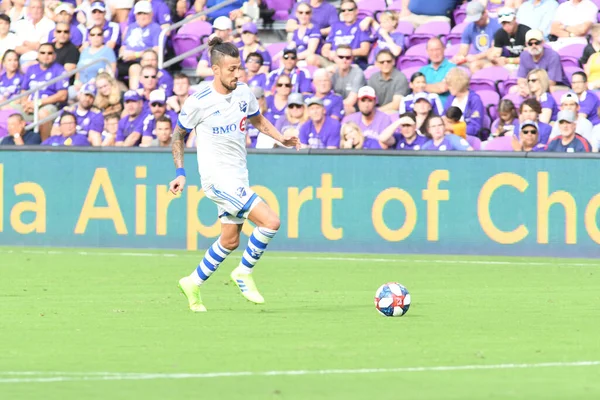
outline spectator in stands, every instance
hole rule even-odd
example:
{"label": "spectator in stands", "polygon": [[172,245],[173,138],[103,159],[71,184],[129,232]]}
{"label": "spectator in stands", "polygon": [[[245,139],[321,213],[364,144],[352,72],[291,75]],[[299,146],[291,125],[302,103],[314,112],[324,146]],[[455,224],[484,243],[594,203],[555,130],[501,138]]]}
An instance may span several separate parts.
{"label": "spectator in stands", "polygon": [[59,124],[60,130],[60,134],[56,136],[52,136],[43,141],[40,145],[55,146],[79,146],[84,147],[90,145],[86,136],[77,134],[76,129],[76,116],[69,112],[64,112],[60,117]]}
{"label": "spectator in stands", "polygon": [[428,93],[438,94],[444,105],[449,95],[448,87],[445,81],[446,76],[449,71],[456,66],[456,65],[447,60],[444,55],[444,45],[439,37],[433,37],[427,43],[427,53],[431,64],[422,67],[420,71],[425,77],[427,84],[424,90]]}
{"label": "spectator in stands", "polygon": [[336,50],[342,45],[347,45],[349,46],[357,64],[364,70],[368,65],[367,58],[371,48],[371,41],[369,33],[361,29],[360,23],[357,19],[358,15],[358,8],[356,4],[353,0],[342,0],[340,7],[340,20],[334,24],[322,48],[321,55],[332,62],[336,61]]}
{"label": "spectator in stands", "polygon": [[[424,144],[429,140],[424,136],[418,134],[416,116],[413,112],[407,112],[400,115],[399,119],[395,121],[381,133],[379,138],[382,148],[401,150],[420,150],[423,144]],[[401,131],[398,133],[398,128]]]}
{"label": "spectator in stands", "polygon": [[[593,125],[586,117],[581,114],[580,104],[578,96],[572,92],[567,92],[560,98],[560,110],[562,111],[566,110],[575,112],[577,116],[576,123],[576,132],[587,139],[592,137],[592,133]],[[560,124],[556,123],[552,126],[552,130],[550,135],[550,139],[553,139],[561,134]]]}
{"label": "spectator in stands", "polygon": [[271,93],[278,78],[280,75],[284,74],[290,77],[292,85],[291,93],[302,93],[307,96],[312,95],[312,83],[310,79],[310,72],[306,69],[297,67],[297,53],[295,49],[286,48],[283,51],[282,61],[281,62],[282,66],[279,68],[270,72],[267,81],[267,92]]}
{"label": "spectator in stands", "polygon": [[318,27],[311,22],[311,18],[313,10],[309,3],[302,2],[297,4],[295,14],[298,21],[292,19],[288,20],[288,26],[293,25],[296,27],[290,32],[290,48],[296,48],[298,60],[303,60],[312,65],[317,66],[321,65],[321,57],[322,37],[321,33]]}
{"label": "spectator in stands", "polygon": [[368,85],[374,89],[378,100],[379,110],[389,114],[397,114],[403,97],[409,93],[409,86],[405,75],[396,68],[396,61],[390,49],[384,49],[379,52],[376,58],[376,66],[380,69],[368,79]]}
{"label": "spectator in stands", "polygon": [[330,32],[333,25],[339,21],[338,10],[332,4],[325,0],[311,0],[307,1],[300,1],[295,4],[290,14],[290,17],[286,25],[286,32],[293,32],[299,28],[298,25],[299,19],[296,11],[301,4],[308,4],[311,8],[310,21],[316,28],[320,30],[321,36],[326,37]]}
{"label": "spectator in stands", "polygon": [[551,27],[550,33],[558,39],[550,44],[556,50],[567,45],[578,43],[587,44],[587,36],[592,25],[598,21],[598,7],[590,0],[568,0],[558,6]]}
{"label": "spectator in stands", "polygon": [[374,89],[369,86],[362,86],[358,92],[358,104],[359,112],[348,115],[343,119],[343,123],[353,122],[357,124],[366,138],[373,140],[365,142],[365,148],[382,148],[379,144],[379,135],[385,128],[391,124],[391,119],[387,114],[376,108],[377,97]]}
{"label": "spectator in stands", "polygon": [[20,43],[19,39],[15,33],[9,31],[11,23],[11,20],[9,16],[5,14],[0,14],[0,60],[7,50],[15,50]]}
{"label": "spectator in stands", "polygon": [[[462,33],[461,44],[458,53],[453,57],[452,61],[458,65],[467,63],[471,71],[475,72],[489,65],[488,56],[488,50],[492,47],[494,35],[501,27],[496,18],[490,18],[484,5],[480,1],[476,0],[468,3],[467,10],[467,15],[465,20],[468,24]],[[475,50],[476,54],[468,54],[472,45]]]}
{"label": "spectator in stands", "polygon": [[185,101],[190,95],[190,81],[188,76],[182,73],[177,73],[174,75],[174,79],[173,92],[175,94],[167,99],[167,105],[169,109],[175,111],[173,112],[179,113]]}
{"label": "spectator in stands", "polygon": [[582,136],[576,133],[577,120],[575,111],[570,110],[564,110],[559,112],[557,119],[560,129],[561,134],[549,142],[546,151],[551,152],[565,152],[569,153],[578,152],[591,152],[592,150],[590,143]]}
{"label": "spectator in stands", "polygon": [[[171,12],[165,3],[161,0],[140,0],[136,2],[136,6],[140,1],[148,1],[151,7],[152,18],[152,22],[153,22],[159,25],[161,30],[169,27],[172,21],[171,18]],[[128,22],[130,25],[136,22],[137,18],[136,19],[135,6],[134,10],[129,12]]]}
{"label": "spectator in stands", "polygon": [[[491,127],[491,135],[494,137],[509,136],[514,135],[519,128],[520,123],[517,109],[511,100],[503,99],[498,106],[498,118],[493,121]],[[536,128],[537,130],[537,123]]]}
{"label": "spectator in stands", "polygon": [[[227,16],[222,16],[215,19],[212,25],[214,35],[221,38],[225,42],[233,42],[232,29],[232,22]],[[196,75],[202,78],[213,77],[214,73],[211,67],[210,52],[207,48],[202,54],[196,70]]]}
{"label": "spectator in stands", "polygon": [[129,90],[124,94],[125,108],[125,115],[119,122],[118,130],[115,142],[115,145],[121,147],[129,147],[138,146],[141,140],[143,129],[143,122],[147,114],[143,110],[143,97],[137,92],[133,90]]}
{"label": "spectator in stands", "polygon": [[254,53],[249,53],[246,59],[246,68],[248,83],[249,87],[259,87],[263,89],[263,90],[267,88],[267,75],[260,70],[264,62],[262,54],[258,52],[252,52]]}
{"label": "spectator in stands", "polygon": [[76,73],[75,86],[77,90],[82,85],[93,80],[99,72],[107,71],[114,75],[117,71],[116,58],[113,49],[104,43],[103,32],[101,27],[93,26],[89,31],[89,44],[82,50],[77,67],[80,68],[93,62],[94,60],[103,58],[108,60],[109,64],[105,62],[97,63]]}
{"label": "spectator in stands", "polygon": [[470,78],[467,72],[461,68],[457,67],[447,72],[446,81],[451,94],[446,103],[446,109],[453,105],[460,108],[463,113],[463,119],[467,125],[467,135],[473,136],[477,136],[482,126],[484,107],[480,97],[477,93],[469,89]]}
{"label": "spectator in stands", "polygon": [[352,48],[348,45],[340,45],[336,51],[336,65],[328,67],[328,71],[333,72],[332,78],[333,88],[334,92],[341,96],[344,100],[344,110],[346,114],[351,114],[356,111],[356,107],[358,89],[366,84],[366,82],[363,71],[358,66],[353,64],[354,58]]}
{"label": "spectator in stands", "polygon": [[263,63],[259,71],[262,73],[268,74],[271,67],[271,56],[267,50],[262,46],[258,40],[258,30],[256,26],[253,22],[245,23],[242,29],[242,39],[244,46],[240,48],[240,57],[242,61],[242,67],[245,67],[245,54],[248,54],[257,52],[261,54],[263,58]]}
{"label": "spectator in stands", "polygon": [[[93,107],[97,90],[93,84],[89,83],[82,87],[77,96],[78,102],[74,105],[63,108],[63,112],[69,112],[75,115],[77,124],[76,127],[76,134],[86,136],[92,146],[98,147],[102,145],[102,134],[104,127],[104,117],[100,110]],[[57,118],[52,129],[52,135],[60,135],[59,118]]]}
{"label": "spectator in stands", "polygon": [[[340,149],[362,149],[366,139],[363,135],[360,129],[357,124],[352,122],[348,122],[343,124],[341,128],[340,135]],[[382,148],[378,144],[378,148]]]}
{"label": "spectator in stands", "polygon": [[130,66],[139,62],[143,51],[148,49],[152,49],[158,52],[159,45],[158,41],[161,31],[161,27],[156,23],[152,21],[152,6],[148,1],[142,0],[135,4],[134,10],[136,22],[128,25],[124,42],[119,51],[119,57],[122,61],[118,63],[118,74],[123,77],[128,75]]}
{"label": "spectator in stands", "polygon": [[119,119],[119,115],[115,113],[111,114],[104,115],[104,129],[102,133],[102,147],[111,146],[115,146],[115,140],[118,130]]}
{"label": "spectator in stands", "polygon": [[135,84],[136,80],[138,85],[134,88],[139,90],[142,86],[140,82],[140,76],[142,73],[142,69],[146,67],[151,67],[155,69],[157,73],[157,87],[163,90],[170,97],[173,93],[173,79],[170,73],[164,69],[158,69],[158,53],[152,49],[147,49],[142,52],[141,59],[139,64],[133,64],[130,68],[130,86]]}
{"label": "spectator in stands", "polygon": [[[292,93],[288,98],[288,105],[283,116],[279,118],[275,126],[282,134],[292,135],[297,136],[301,125],[305,123],[308,119],[308,115],[304,101],[304,96],[299,93]],[[270,137],[262,133],[258,133],[255,144],[255,148],[264,149],[277,147],[277,142]]]}
{"label": "spectator in stands", "polygon": [[112,9],[114,13],[114,21],[120,24],[126,23],[128,21],[130,10],[134,8],[134,0],[108,0],[110,9]]}
{"label": "spectator in stands", "polygon": [[580,60],[581,65],[583,65],[585,73],[587,74],[589,83],[589,88],[593,90],[600,88],[600,24],[594,24],[591,29],[591,41],[584,49],[583,55]]}
{"label": "spectator in stands", "polygon": [[[39,64],[32,65],[25,73],[22,88],[22,93],[65,74],[65,69],[60,64],[56,63],[56,55],[54,45],[50,43],[41,44],[38,51],[39,55]],[[51,85],[39,90],[39,97],[37,106],[39,107],[39,119],[41,120],[52,114],[56,113],[63,103],[67,101],[67,89],[69,85],[68,78],[65,78]],[[33,93],[27,98],[22,100],[21,107],[17,108],[25,113],[25,118],[28,122],[33,121],[33,113],[35,108],[34,101],[34,95]],[[49,136],[52,124],[52,120],[39,126],[40,134],[43,141]]]}
{"label": "spectator in stands", "polygon": [[43,0],[30,0],[27,10],[29,14],[27,18],[14,22],[11,28],[22,43],[15,48],[20,57],[20,63],[25,66],[29,65],[37,59],[37,52],[41,44],[47,42],[49,32],[55,27],[55,23],[44,15],[44,5]]}
{"label": "spectator in stands", "polygon": [[443,120],[440,116],[432,116],[426,121],[425,134],[429,139],[426,143],[422,145],[421,149],[425,151],[456,151],[473,150],[472,148],[466,140],[446,131],[446,127]]}
{"label": "spectator in stands", "polygon": [[80,57],[80,53],[77,47],[70,41],[71,27],[66,23],[61,22],[57,23],[55,32],[56,36],[55,46],[56,52],[56,62],[64,67],[67,72],[74,70],[77,66]]}
{"label": "spectator in stands", "polygon": [[369,32],[370,31],[374,32],[374,41],[368,59],[369,64],[375,64],[377,54],[382,50],[387,49],[393,54],[394,58],[398,58],[402,52],[404,45],[404,34],[395,31],[398,25],[398,18],[396,13],[391,11],[384,11],[379,14],[379,23],[372,17],[365,17],[361,22],[361,28],[365,31]]}
{"label": "spectator in stands", "polygon": [[434,115],[433,109],[431,104],[427,98],[424,93],[420,93],[413,97],[413,111],[416,116],[416,127],[421,135],[424,131],[425,127],[424,125],[427,120],[430,117]]}
{"label": "spectator in stands", "polygon": [[341,127],[340,122],[330,117],[326,116],[324,105],[322,100],[318,98],[312,97],[306,101],[309,116],[309,120],[302,125],[298,136],[301,144],[302,148],[323,149],[338,149],[340,146],[340,131]]}
{"label": "spectator in stands", "polygon": [[266,118],[275,125],[280,117],[284,114],[292,88],[291,78],[286,75],[280,75],[276,81],[275,86],[275,92],[273,96],[269,96],[266,98],[267,108]]}
{"label": "spectator in stands", "polygon": [[560,58],[557,52],[550,48],[544,46],[544,41],[542,31],[532,29],[527,32],[526,37],[527,49],[521,53],[520,58],[519,67],[517,75],[520,80],[525,80],[529,72],[534,69],[542,69],[547,71],[550,81],[550,91],[557,90],[556,85],[569,85],[563,70]]}
{"label": "spectator in stands", "polygon": [[8,1],[3,1],[2,4],[6,4],[6,6],[11,8],[9,10],[4,12],[10,17],[11,23],[11,31],[14,31],[14,24],[18,21],[26,19],[28,15],[28,7],[26,6],[27,0],[10,0]]}
{"label": "spectator in stands", "polygon": [[41,140],[39,134],[32,131],[25,131],[26,122],[21,114],[15,113],[8,117],[7,124],[8,135],[1,140],[0,145],[3,146],[9,146],[13,145],[17,146],[30,145],[37,145],[41,143]]}
{"label": "spectator in stands", "polygon": [[579,113],[579,117],[589,120],[593,126],[600,124],[600,118],[598,114],[598,109],[600,106],[600,101],[595,93],[589,90],[587,80],[587,75],[583,72],[574,72],[571,78],[572,91],[577,95],[580,107]]}
{"label": "spectator in stands", "polygon": [[[7,50],[2,58],[2,73],[0,73],[0,102],[10,99],[20,93],[24,77],[22,73],[20,73],[19,66],[19,61],[17,53],[13,50]],[[12,108],[9,104],[8,108]]]}
{"label": "spectator in stands", "polygon": [[399,20],[412,22],[416,29],[420,25],[433,21],[441,21],[450,22],[449,16],[456,7],[458,2],[457,0],[433,0],[429,1],[417,0],[402,0],[402,9]]}
{"label": "spectator in stands", "polygon": [[520,133],[518,136],[514,134],[512,143],[514,151],[518,151],[529,152],[529,151],[538,152],[545,151],[546,145],[539,142],[539,135],[538,124],[534,121],[524,121],[520,126]]}
{"label": "spectator in stands", "polygon": [[555,121],[558,111],[558,106],[554,98],[549,92],[549,85],[550,83],[548,75],[543,69],[534,69],[528,72],[527,79],[528,87],[531,95],[539,101],[542,107],[542,112],[539,118],[541,122],[548,123]]}
{"label": "spectator in stands", "polygon": [[103,39],[103,44],[111,49],[115,50],[117,46],[121,46],[121,36],[120,25],[116,22],[108,21],[106,18],[106,7],[104,3],[100,1],[94,1],[91,5],[91,26],[88,31],[88,43],[90,46],[93,42],[91,35],[92,28],[100,28]]}
{"label": "spectator in stands", "polygon": [[239,48],[244,46],[242,39],[242,33],[243,27],[246,23],[253,22],[252,18],[244,15],[234,19],[234,26],[236,28],[232,31],[233,35],[233,43]]}
{"label": "spectator in stands", "polygon": [[313,84],[315,88],[315,93],[314,97],[320,98],[323,102],[326,111],[326,115],[339,121],[344,117],[344,102],[343,98],[332,90],[332,82],[330,74],[326,70],[321,68],[315,71],[313,75]]}
{"label": "spectator in stands", "polygon": [[142,68],[141,74],[141,78],[140,82],[142,87],[136,91],[141,94],[144,100],[144,110],[149,111],[148,107],[148,103],[150,99],[150,93],[155,90],[159,89],[158,84],[158,70],[154,67],[150,66],[146,66]]}
{"label": "spectator in stands", "polygon": [[556,0],[525,0],[519,8],[515,19],[520,23],[533,29],[541,31],[544,39],[548,39],[552,22],[553,21],[558,3]]}
{"label": "spectator in stands", "polygon": [[158,89],[151,92],[149,98],[150,110],[143,122],[143,127],[142,138],[140,146],[145,147],[151,146],[156,141],[157,137],[156,128],[157,128],[156,123],[161,117],[167,117],[174,125],[177,121],[177,114],[171,110],[167,110],[167,106],[166,102],[167,98],[165,93],[162,89]]}
{"label": "spectator in stands", "polygon": [[149,146],[158,147],[171,147],[171,137],[173,130],[173,123],[171,119],[165,115],[161,117],[156,120],[156,129],[155,127],[156,140],[155,138]]}
{"label": "spectator in stands", "polygon": [[455,106],[452,106],[447,109],[445,113],[442,117],[445,127],[446,131],[453,132],[457,136],[466,139],[466,123],[462,119],[463,115],[461,109]]}
{"label": "spectator in stands", "polygon": [[498,21],[502,24],[502,29],[497,30],[494,36],[494,47],[488,51],[488,58],[494,65],[503,66],[508,65],[511,69],[519,63],[519,56],[524,49],[526,44],[526,33],[531,29],[527,26],[522,24],[517,23],[515,10],[510,8],[502,8],[498,13]]}
{"label": "spectator in stands", "polygon": [[97,91],[96,100],[95,98],[94,106],[102,111],[104,115],[116,113],[119,114],[123,111],[123,106],[121,102],[121,93],[117,81],[108,72],[101,72],[96,76],[95,84]]}
{"label": "spectator in stands", "polygon": [[[79,24],[77,20],[73,18],[74,8],[70,3],[62,2],[54,9],[54,21],[58,27],[59,22],[67,25],[66,29],[62,26],[61,30],[66,30],[69,34],[71,43],[78,49],[83,44],[86,34],[86,30],[84,26]],[[61,40],[64,41],[54,29],[49,32],[47,41],[57,43]]]}
{"label": "spectator in stands", "polygon": [[[221,16],[226,16],[235,19],[237,16],[242,14],[241,9],[243,6],[244,0],[236,0],[231,4],[223,7],[207,15],[204,15],[198,18],[202,20],[207,20],[211,22],[215,19]],[[193,6],[196,13],[200,12],[206,8],[210,8],[216,5],[222,1],[220,0],[195,0]]]}
{"label": "spectator in stands", "polygon": [[[552,128],[553,127],[545,123],[539,121],[539,117],[541,113],[542,109],[541,105],[537,100],[533,98],[529,98],[522,103],[519,108],[519,119],[521,123],[527,121],[533,121],[538,124],[539,138],[540,143],[547,144],[549,140]],[[518,132],[515,133],[518,135]]]}
{"label": "spectator in stands", "polygon": [[421,72],[416,72],[411,76],[411,80],[409,84],[411,91],[411,93],[403,97],[400,103],[399,112],[401,114],[408,112],[413,112],[413,106],[417,95],[423,93],[431,104],[433,111],[436,115],[443,115],[444,111],[443,105],[438,94],[426,92],[427,83],[424,74]]}

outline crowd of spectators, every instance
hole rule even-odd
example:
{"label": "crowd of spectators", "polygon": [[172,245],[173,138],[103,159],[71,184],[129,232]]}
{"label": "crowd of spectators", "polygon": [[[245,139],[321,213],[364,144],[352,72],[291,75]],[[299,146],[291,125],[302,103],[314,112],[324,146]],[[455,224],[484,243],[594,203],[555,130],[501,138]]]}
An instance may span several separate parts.
{"label": "crowd of spectators", "polygon": [[[271,26],[273,13],[265,0],[239,1],[201,18],[211,24],[214,34],[239,46],[243,69],[239,79],[251,87],[265,116],[283,133],[297,135],[304,148],[455,151],[466,150],[560,151],[568,152],[597,151],[600,146],[600,101],[595,90],[600,88],[600,28],[597,5],[590,0],[510,0],[498,1],[472,0],[464,4],[456,0],[397,0],[374,12],[363,12],[360,6],[372,0],[342,0],[335,5],[324,0],[305,0],[293,3],[285,28],[289,38],[283,50],[274,51],[262,40],[256,21]],[[158,51],[172,52],[169,39],[164,50],[159,44],[160,31],[185,17],[217,4],[220,0],[66,0],[2,0],[0,7],[0,114],[7,115],[3,145],[94,146],[170,146],[170,134],[183,103],[201,80],[213,80],[209,52],[200,53],[194,75],[185,75],[179,68],[159,69]],[[400,28],[408,23],[417,28],[436,21],[459,28],[459,44],[451,44],[446,35],[430,35],[424,46],[428,63],[417,68],[404,68],[398,58],[417,45]],[[503,68],[515,83],[505,93],[497,89],[499,102],[488,104],[472,81],[481,70]],[[248,148],[273,148],[279,145],[249,125],[246,131]],[[560,52],[578,45],[577,70],[567,72]],[[22,93],[63,76],[34,95],[17,98]],[[40,122],[38,132],[27,130],[37,108]],[[66,79],[63,74],[96,61],[94,65]],[[185,145],[194,148],[196,140],[192,131]],[[464,20],[455,19],[458,9],[464,10]]]}

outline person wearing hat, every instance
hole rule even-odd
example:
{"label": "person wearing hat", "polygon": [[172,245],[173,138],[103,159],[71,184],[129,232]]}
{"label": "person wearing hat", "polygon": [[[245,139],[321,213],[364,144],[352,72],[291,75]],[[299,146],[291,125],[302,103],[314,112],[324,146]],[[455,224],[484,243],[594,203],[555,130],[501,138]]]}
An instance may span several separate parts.
{"label": "person wearing hat", "polygon": [[353,122],[357,124],[366,138],[373,139],[375,144],[378,146],[379,135],[385,128],[391,124],[390,116],[376,108],[377,98],[375,91],[371,86],[362,86],[358,92],[358,105],[359,111],[350,115],[348,115],[343,119],[343,123]]}
{"label": "person wearing hat", "polygon": [[55,22],[44,16],[44,4],[43,0],[30,0],[29,4],[27,8],[28,14],[28,18],[19,20],[12,23],[11,29],[23,43],[15,48],[20,57],[20,62],[23,70],[37,60],[39,45],[48,42],[48,35],[55,27]]}
{"label": "person wearing hat", "polygon": [[[561,111],[565,110],[572,111],[577,115],[576,124],[576,132],[578,133],[587,139],[592,137],[593,124],[585,116],[580,114],[581,107],[578,96],[573,92],[567,92],[561,96],[560,103],[560,109]],[[550,139],[553,139],[561,134],[560,124],[555,123],[552,128]]]}
{"label": "person wearing hat", "polygon": [[[56,24],[56,37],[54,42],[56,51],[56,62],[63,66],[66,71],[73,71],[77,66],[78,61],[79,63],[80,53],[78,48],[71,40],[71,33],[73,30],[72,26],[65,22],[60,22]],[[70,78],[72,82],[75,78]]]}
{"label": "person wearing hat", "polygon": [[575,111],[569,110],[563,110],[558,113],[557,122],[559,125],[560,131],[560,135],[553,139],[548,143],[546,151],[551,152],[565,152],[569,153],[578,152],[591,152],[592,148],[589,142],[582,136],[576,133],[577,119],[577,115]]}
{"label": "person wearing hat", "polygon": [[[283,116],[277,120],[275,127],[283,134],[298,136],[300,126],[308,120],[308,117],[303,95],[299,93],[293,93],[288,98],[288,105]],[[274,139],[262,133],[259,133],[256,142],[255,147],[261,149],[272,148],[277,147],[277,143]]]}
{"label": "person wearing hat", "polygon": [[151,49],[159,51],[158,41],[161,31],[161,27],[155,22],[153,22],[152,5],[147,0],[141,0],[136,3],[134,7],[135,18],[136,22],[129,24],[127,28],[127,32],[119,51],[119,59],[123,61],[118,63],[118,76],[127,76],[131,65],[138,63],[144,50]]}
{"label": "person wearing hat", "polygon": [[551,25],[550,34],[556,37],[555,41],[551,42],[551,46],[556,50],[568,45],[575,44],[580,44],[587,45],[587,36],[592,25],[597,23],[598,7],[592,0],[568,0],[559,5],[556,11],[555,16]]}
{"label": "person wearing hat", "polygon": [[143,131],[143,122],[147,114],[147,113],[143,111],[143,98],[136,90],[129,90],[124,94],[125,112],[126,115],[119,121],[118,129],[115,141],[115,146],[122,147],[130,147],[139,146]]}
{"label": "person wearing hat", "polygon": [[239,50],[243,68],[245,68],[245,59],[247,55],[257,52],[260,53],[263,58],[263,64],[259,70],[260,73],[268,74],[270,70],[272,61],[271,55],[269,53],[260,43],[258,39],[258,30],[254,22],[247,22],[242,27],[242,39],[243,45]]}
{"label": "person wearing hat", "polygon": [[149,96],[149,101],[150,113],[147,114],[143,122],[142,140],[141,141],[140,147],[146,147],[151,146],[153,142],[155,142],[157,138],[156,129],[156,122],[161,118],[165,116],[171,121],[174,126],[178,118],[177,113],[171,110],[167,110],[167,103],[166,105],[167,97],[165,91],[161,89],[156,89],[151,92]]}
{"label": "person wearing hat", "polygon": [[[86,28],[77,21],[77,19],[73,18],[75,10],[73,6],[69,3],[61,2],[54,10],[54,20],[57,25],[48,35],[48,42],[53,42],[58,43],[67,34],[70,38],[71,43],[78,49],[83,43],[86,32]],[[58,29],[58,23],[63,23],[67,24],[67,28],[62,27]]]}
{"label": "person wearing hat", "polygon": [[[160,25],[161,30],[169,27],[172,22],[171,12],[168,6],[162,1],[158,0],[154,1],[150,0],[138,0],[136,4],[141,1],[146,1],[150,4],[151,8],[152,17],[152,21]],[[136,16],[135,5],[133,9],[129,12],[128,23],[131,24],[135,23],[137,19]]]}
{"label": "person wearing hat", "polygon": [[534,69],[542,69],[546,71],[549,77],[550,81],[551,92],[560,89],[557,85],[563,85],[568,90],[569,83],[563,69],[559,54],[551,48],[544,46],[544,39],[542,31],[531,29],[526,34],[526,49],[520,53],[519,68],[517,74],[519,84],[527,85],[526,79],[529,72]]}
{"label": "person wearing hat", "polygon": [[[232,30],[233,26],[231,19],[225,16],[220,16],[214,20],[212,25],[213,29],[213,35],[221,38],[225,42],[233,42]],[[207,50],[203,51],[195,73],[200,77],[205,78],[211,77],[211,80],[214,75],[211,67],[210,58],[210,52]]]}
{"label": "person wearing hat", "polygon": [[283,65],[279,68],[270,72],[267,81],[267,92],[270,93],[276,82],[279,77],[284,74],[290,77],[292,84],[292,93],[302,93],[307,96],[312,95],[312,85],[311,81],[308,77],[310,76],[310,72],[306,69],[297,67],[297,53],[295,48],[284,48],[282,58],[280,64]]}
{"label": "person wearing hat", "polygon": [[[526,34],[531,28],[525,25],[518,23],[516,19],[516,11],[511,8],[501,8],[498,12],[498,20],[502,27],[494,34],[494,47],[489,50],[488,54],[488,58],[494,65],[503,66],[507,65],[512,66],[518,65],[519,61],[519,56],[524,49],[526,44]],[[508,67],[512,69],[517,67]]]}
{"label": "person wearing hat", "polygon": [[316,97],[310,97],[306,102],[309,118],[305,123],[301,125],[298,137],[301,144],[302,148],[323,149],[339,149],[340,145],[340,135],[341,125],[339,121],[327,116],[324,105],[322,100]]}
{"label": "person wearing hat", "polygon": [[539,130],[537,122],[530,120],[520,123],[519,135],[512,135],[512,142],[513,150],[516,151],[531,152],[529,151],[538,152],[545,151],[546,145],[539,142]]}
{"label": "person wearing hat", "polygon": [[119,23],[107,20],[107,9],[105,3],[101,1],[93,1],[90,6],[91,22],[91,26],[88,30],[87,39],[88,43],[92,43],[91,31],[95,27],[100,28],[102,34],[103,44],[113,50],[121,44],[121,32]]}
{"label": "person wearing hat", "polygon": [[77,125],[76,116],[70,112],[63,112],[59,118],[59,134],[48,138],[41,143],[42,146],[78,146],[85,147],[90,145],[90,144],[86,136],[77,133]]}
{"label": "person wearing hat", "polygon": [[[385,149],[408,150],[418,150],[429,140],[424,136],[423,136],[418,133],[416,116],[413,112],[405,112],[400,115],[399,119],[395,121],[389,126],[382,131],[379,137],[380,146]],[[399,128],[400,132],[398,133]]]}
{"label": "person wearing hat", "polygon": [[[494,35],[501,27],[497,19],[489,17],[486,7],[478,0],[468,2],[465,21],[468,24],[462,34],[461,44],[458,53],[453,57],[452,61],[458,65],[467,63],[473,73],[491,64],[487,59],[488,51],[492,46]],[[476,54],[469,54],[471,46],[475,49]]]}

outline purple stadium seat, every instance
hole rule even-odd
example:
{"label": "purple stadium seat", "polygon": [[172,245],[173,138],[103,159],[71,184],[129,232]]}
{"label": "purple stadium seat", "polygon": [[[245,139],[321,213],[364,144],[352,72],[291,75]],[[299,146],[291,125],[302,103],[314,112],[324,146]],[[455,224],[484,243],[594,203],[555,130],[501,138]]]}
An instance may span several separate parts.
{"label": "purple stadium seat", "polygon": [[562,104],[561,103],[561,98],[564,94],[568,92],[568,91],[563,90],[559,90],[559,91],[552,92],[552,95],[558,105]]}
{"label": "purple stadium seat", "polygon": [[584,70],[578,66],[568,66],[563,64],[563,67],[565,74],[567,77],[569,81],[570,84],[572,80],[572,75],[577,72],[584,72]]}
{"label": "purple stadium seat", "polygon": [[521,96],[517,93],[513,93],[511,94],[507,94],[501,98],[503,99],[501,100],[508,100],[512,101],[516,108],[518,109],[522,103],[525,99],[525,98]]}
{"label": "purple stadium seat", "polygon": [[485,108],[491,120],[495,119],[498,115],[491,115],[492,108],[496,110],[500,101],[500,97],[496,91],[488,90],[480,90],[476,92],[480,97]]}
{"label": "purple stadium seat", "polygon": [[[446,59],[450,59],[456,55],[460,49],[460,45],[457,45],[447,44],[444,53]],[[476,51],[473,46],[470,46],[468,55],[469,54],[474,54],[477,52]]]}
{"label": "purple stadium seat", "polygon": [[8,109],[4,110],[0,110],[0,139],[8,135],[8,131],[7,126],[9,116],[13,114],[17,113],[17,111],[12,109]]}
{"label": "purple stadium seat", "polygon": [[564,67],[569,66],[574,66],[579,67],[580,65],[579,60],[583,54],[583,49],[584,51],[585,45],[583,44],[573,44],[560,48],[558,51],[559,57],[560,55],[561,62]]}
{"label": "purple stadium seat", "polygon": [[481,140],[475,136],[467,135],[467,137],[466,139],[469,144],[473,149],[474,150],[480,150],[481,148]]}
{"label": "purple stadium seat", "polygon": [[368,80],[371,76],[380,71],[380,70],[378,67],[371,65],[364,70],[364,75],[366,80],[367,79]]}
{"label": "purple stadium seat", "polygon": [[424,24],[418,27],[413,34],[409,37],[409,46],[414,46],[418,44],[425,43],[433,37],[439,37],[445,40],[446,36],[450,33],[450,25],[448,22],[440,21],[433,21]]}
{"label": "purple stadium seat", "polygon": [[509,78],[499,83],[498,88],[499,86],[499,91],[502,96],[504,96],[508,95],[511,88],[518,85],[518,79],[515,77],[509,77]]}
{"label": "purple stadium seat", "polygon": [[462,33],[466,27],[468,23],[462,23],[455,26],[452,29],[447,37],[447,43],[451,43],[453,45],[459,45],[461,41]]}
{"label": "purple stadium seat", "polygon": [[[194,35],[183,34],[179,34],[179,33],[173,36],[172,41],[173,48],[176,55],[180,55],[201,45],[201,38]],[[180,63],[183,68],[196,68],[198,63],[198,59],[201,53],[187,57]]]}
{"label": "purple stadium seat", "polygon": [[357,2],[357,6],[360,14],[362,12],[370,13],[371,16],[375,15],[376,12],[388,9],[387,8],[386,0],[361,0]]}
{"label": "purple stadium seat", "polygon": [[185,24],[177,31],[177,34],[187,35],[194,36],[200,38],[211,35],[212,31],[212,25],[205,21],[196,20]]}
{"label": "purple stadium seat", "polygon": [[462,24],[466,17],[466,10],[467,2],[464,2],[461,6],[453,11],[454,20],[456,24]]}
{"label": "purple stadium seat", "polygon": [[401,71],[406,77],[409,82],[413,74],[419,71],[421,67],[417,67],[408,67],[401,70]]}
{"label": "purple stadium seat", "polygon": [[483,90],[488,90],[497,91],[498,89],[496,83],[505,80],[509,78],[509,72],[503,67],[489,67],[483,69],[476,72],[472,75],[470,85],[471,89],[476,91]]}
{"label": "purple stadium seat", "polygon": [[491,140],[486,143],[484,150],[489,151],[513,151],[512,144],[512,136],[501,136],[503,137],[498,137]]}
{"label": "purple stadium seat", "polygon": [[408,36],[412,35],[414,32],[414,26],[411,22],[405,21],[399,21],[398,25],[394,32],[398,32],[404,34],[402,35]]}
{"label": "purple stadium seat", "polygon": [[[482,121],[482,129],[488,129],[488,131],[491,127],[491,119],[487,113],[486,112],[483,116]],[[466,136],[469,137],[469,135]]]}
{"label": "purple stadium seat", "polygon": [[281,42],[277,43],[273,43],[266,46],[266,49],[271,56],[272,60],[271,66],[271,70],[273,70],[279,68],[279,62],[282,55],[282,50],[286,47],[288,43],[286,42]]}
{"label": "purple stadium seat", "polygon": [[426,48],[426,43],[422,43],[408,48],[404,54],[405,55],[400,56],[397,63],[397,68],[401,70],[410,67],[422,66],[428,64],[428,58]]}
{"label": "purple stadium seat", "polygon": [[269,9],[275,10],[275,13],[272,20],[285,20],[289,19],[289,13],[293,6],[294,0],[266,0],[266,4]]}

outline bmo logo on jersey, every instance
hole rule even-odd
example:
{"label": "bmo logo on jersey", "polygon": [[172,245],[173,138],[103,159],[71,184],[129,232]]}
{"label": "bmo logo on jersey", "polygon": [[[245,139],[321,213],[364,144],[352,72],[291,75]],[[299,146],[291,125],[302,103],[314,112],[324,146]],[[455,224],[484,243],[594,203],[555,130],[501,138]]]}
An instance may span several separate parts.
{"label": "bmo logo on jersey", "polygon": [[215,127],[212,128],[214,136],[215,135],[217,135],[235,133],[237,130],[237,125],[235,124],[229,124],[231,125]]}

